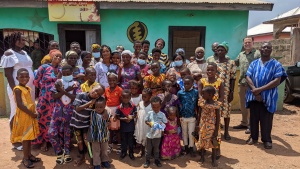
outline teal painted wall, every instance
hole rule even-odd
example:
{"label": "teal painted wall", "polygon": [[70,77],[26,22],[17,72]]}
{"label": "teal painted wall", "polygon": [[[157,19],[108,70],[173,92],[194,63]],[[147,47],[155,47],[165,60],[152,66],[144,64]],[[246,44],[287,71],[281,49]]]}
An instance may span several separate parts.
{"label": "teal painted wall", "polygon": [[[122,44],[127,49],[132,50],[132,46],[133,46],[127,37],[127,28],[135,21],[140,21],[146,24],[148,28],[148,34],[147,39],[152,43],[151,48],[155,46],[153,44],[157,38],[162,38],[167,42],[163,52],[168,53],[168,36],[169,26],[206,26],[206,38],[205,40],[206,56],[210,56],[213,52],[209,49],[211,44],[216,41],[220,42],[225,41],[229,42],[230,47],[228,55],[232,58],[236,57],[241,49],[243,36],[246,36],[248,23],[248,11],[206,11],[166,10],[100,10],[101,20],[101,40],[102,44],[107,44],[113,48],[118,45]],[[48,22],[48,12],[46,8],[41,9],[25,8],[1,8],[0,13],[0,28],[15,28],[26,29],[53,34],[56,40],[58,40],[57,23],[71,23],[69,22]],[[30,17],[34,16],[35,12],[38,12],[39,16],[46,17],[42,22],[43,29],[37,26],[32,27],[32,23]]]}

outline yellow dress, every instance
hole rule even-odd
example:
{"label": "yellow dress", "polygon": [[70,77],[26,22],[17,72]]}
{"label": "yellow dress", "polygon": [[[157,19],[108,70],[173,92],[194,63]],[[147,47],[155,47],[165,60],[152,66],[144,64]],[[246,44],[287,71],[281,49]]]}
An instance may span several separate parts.
{"label": "yellow dress", "polygon": [[[38,119],[33,118],[29,115],[21,110],[17,107],[16,109],[16,113],[13,120],[13,124],[11,136],[11,141],[12,143],[21,142],[25,140],[32,140],[36,139],[39,133],[38,123]],[[35,104],[32,100],[30,93],[30,88],[26,86],[27,87],[23,87],[18,85],[14,89],[14,93],[15,95],[15,90],[18,89],[22,91],[21,96],[23,104],[31,111],[35,112]]]}
{"label": "yellow dress", "polygon": [[[203,85],[203,88],[207,86],[213,86],[215,88],[216,92],[213,98],[214,101],[218,101],[219,97],[219,92],[222,81],[220,78],[216,78],[218,79],[213,83],[209,83],[207,78],[201,78],[200,80]],[[200,100],[202,98],[199,98],[199,102]],[[198,105],[200,106],[200,102]]]}

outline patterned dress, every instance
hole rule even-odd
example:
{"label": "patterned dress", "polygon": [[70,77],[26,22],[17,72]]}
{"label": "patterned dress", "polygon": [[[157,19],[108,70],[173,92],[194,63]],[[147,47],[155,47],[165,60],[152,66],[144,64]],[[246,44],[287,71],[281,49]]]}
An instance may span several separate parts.
{"label": "patterned dress", "polygon": [[162,93],[163,92],[162,87],[162,83],[166,78],[165,74],[161,74],[158,76],[157,77],[151,74],[151,75],[145,77],[144,80],[144,88],[148,88],[152,89],[152,95],[155,96],[158,94]]}
{"label": "patterned dress", "polygon": [[124,89],[130,89],[129,82],[131,80],[138,80],[138,76],[140,73],[140,69],[138,65],[132,65],[131,67],[127,68],[122,68],[121,75],[121,88]]}
{"label": "patterned dress", "polygon": [[[13,120],[13,125],[11,133],[11,141],[12,143],[21,142],[25,140],[32,140],[36,139],[37,135],[39,134],[38,125],[37,119],[32,118],[30,115],[24,112],[17,107],[16,108],[16,113]],[[21,96],[23,104],[27,107],[30,111],[35,112],[35,105],[31,98],[30,89],[28,86],[24,87],[19,85],[15,87],[13,92],[15,96],[15,90],[17,89],[21,90]]]}
{"label": "patterned dress", "polygon": [[[168,101],[163,105],[162,106],[160,110],[162,112],[167,116],[167,111],[169,107],[174,106],[178,108],[178,107],[180,103],[178,99],[177,95],[172,94],[171,99]],[[159,97],[162,99],[160,100],[164,100],[165,96],[165,94],[158,94],[158,98]]]}
{"label": "patterned dress", "polygon": [[[197,143],[196,144],[197,149],[203,149],[216,148],[218,147],[214,147],[212,143],[212,137],[214,133],[215,129],[216,121],[216,115],[215,111],[216,109],[220,109],[220,105],[217,101],[213,104],[208,104],[204,102],[203,101],[200,105],[200,106],[202,109],[200,122],[199,127],[199,139]],[[220,128],[219,126],[217,139],[220,145],[221,138],[221,135]]]}
{"label": "patterned dress", "polygon": [[[220,87],[222,83],[222,80],[219,78],[218,77],[214,83],[209,83],[207,78],[201,78],[200,80],[203,86],[203,88],[207,86],[213,86],[215,88],[216,92],[213,98],[214,101],[218,101],[219,97],[219,93]],[[204,100],[200,98],[199,101]]]}
{"label": "patterned dress", "polygon": [[[177,118],[173,121],[168,120],[168,121],[166,124],[165,133],[166,133],[163,138],[161,149],[161,158],[164,159],[172,159],[179,156],[181,149],[180,141],[180,137],[178,133],[177,134],[178,129],[177,122]],[[175,133],[170,134],[168,133],[170,131]]]}
{"label": "patterned dress", "polygon": [[230,93],[230,80],[232,80],[236,79],[236,66],[234,61],[232,60],[227,60],[226,62],[220,63],[219,59],[218,61],[217,59],[216,62],[218,66],[218,73],[220,80],[221,78],[224,85],[224,100],[220,110],[221,110],[221,116],[225,118],[230,118],[231,105],[228,101],[228,97]]}
{"label": "patterned dress", "polygon": [[53,111],[54,107],[54,99],[52,96],[51,88],[53,87],[55,82],[57,79],[57,74],[60,68],[61,67],[54,67],[50,64],[44,64],[39,67],[37,73],[35,77],[34,83],[35,87],[40,89],[38,101],[36,109],[39,114],[39,120],[38,118],[40,134],[38,135],[37,139],[32,142],[34,144],[40,144],[44,142],[44,141],[49,142],[48,132]]}

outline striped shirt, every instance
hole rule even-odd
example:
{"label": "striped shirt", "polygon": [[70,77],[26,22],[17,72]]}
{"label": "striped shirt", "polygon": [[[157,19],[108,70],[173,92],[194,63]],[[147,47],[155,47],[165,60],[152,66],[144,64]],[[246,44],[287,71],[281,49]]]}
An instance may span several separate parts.
{"label": "striped shirt", "polygon": [[[108,142],[109,140],[109,139],[108,120],[104,120],[102,114],[99,114],[97,113],[93,110],[91,114],[91,123],[88,134],[88,141],[93,142],[99,142],[103,143],[104,142]],[[105,112],[103,113],[107,113],[106,110],[104,110]]]}
{"label": "striped shirt", "polygon": [[[274,59],[273,58],[268,61],[264,63],[262,63],[261,58],[258,59],[253,61],[250,65],[247,71],[246,76],[250,77],[255,87],[258,88],[268,84],[269,83],[273,80],[277,78],[281,77],[281,81],[279,82],[283,82],[286,79],[287,75],[284,69],[281,64],[281,63]],[[265,105],[270,113],[274,113],[276,111],[277,105],[278,95],[278,91],[277,86],[273,88],[268,90],[265,90],[260,93],[263,101]],[[249,87],[246,93],[246,107],[249,107],[249,103],[256,100]]]}
{"label": "striped shirt", "polygon": [[79,112],[76,111],[76,107],[80,106],[87,103],[92,100],[88,95],[90,94],[86,92],[82,92],[77,95],[73,103],[73,104],[75,108],[73,111],[73,114],[71,118],[70,126],[74,127],[75,128],[88,128],[90,124],[90,115],[92,111],[92,108],[89,107]]}

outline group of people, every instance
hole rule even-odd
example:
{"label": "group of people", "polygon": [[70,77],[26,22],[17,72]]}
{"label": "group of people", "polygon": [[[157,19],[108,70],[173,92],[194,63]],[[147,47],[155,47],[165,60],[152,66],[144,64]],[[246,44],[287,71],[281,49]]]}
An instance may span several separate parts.
{"label": "group of people", "polygon": [[[63,55],[59,50],[59,44],[55,41],[49,41],[49,54],[42,59],[41,64],[33,73],[31,58],[22,49],[25,44],[25,40],[21,32],[11,33],[11,49],[5,52],[0,64],[5,70],[5,75],[9,84],[7,88],[11,107],[11,141],[16,148],[23,151],[24,156],[22,163],[28,168],[34,167],[34,163],[42,160],[31,154],[31,144],[41,144],[41,151],[48,151],[50,143],[57,156],[56,163],[61,164],[71,162],[70,150],[72,137],[76,137],[79,156],[75,161],[74,166],[79,166],[85,162],[85,153],[89,154],[91,168],[110,168],[110,159],[108,154],[113,151],[114,144],[118,144],[116,151],[120,156],[120,161],[128,155],[131,160],[135,160],[134,146],[140,149],[138,157],[146,157],[144,167],[148,169],[152,155],[156,166],[161,167],[161,159],[170,160],[182,155],[189,154],[195,158],[194,147],[201,152],[201,161],[204,162],[205,150],[212,148],[212,165],[217,166],[216,160],[220,158],[221,130],[224,126],[223,136],[225,140],[230,140],[229,130],[231,105],[234,95],[236,75],[236,66],[240,66],[239,88],[242,116],[242,123],[234,128],[239,129],[245,128],[250,135],[247,144],[254,144],[258,141],[259,123],[261,124],[262,140],[266,149],[272,148],[271,134],[273,115],[276,110],[276,104],[278,96],[277,86],[286,78],[286,74],[280,63],[271,57],[272,45],[267,42],[262,45],[259,51],[253,48],[253,39],[249,37],[244,38],[243,45],[245,50],[240,53],[236,60],[232,60],[226,55],[230,49],[227,42],[212,44],[214,55],[205,59],[205,50],[202,46],[195,49],[195,55],[188,61],[182,48],[177,49],[175,54],[171,59],[162,52],[166,42],[162,39],[157,39],[150,54],[150,42],[146,40],[133,42],[134,53],[119,46],[113,51],[106,45],[93,44],[90,51],[82,51],[78,42],[71,43],[70,50]],[[224,117],[224,125],[221,124],[221,117]]]}

